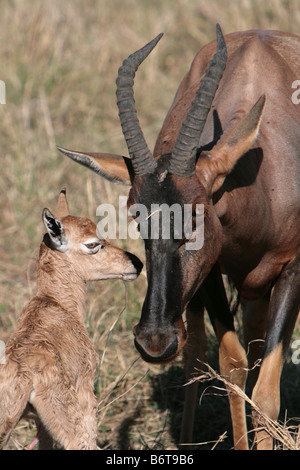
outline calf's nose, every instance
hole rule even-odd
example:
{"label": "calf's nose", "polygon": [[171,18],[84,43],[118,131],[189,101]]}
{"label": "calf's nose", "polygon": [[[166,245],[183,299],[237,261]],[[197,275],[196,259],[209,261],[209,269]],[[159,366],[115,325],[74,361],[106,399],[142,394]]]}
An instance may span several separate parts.
{"label": "calf's nose", "polygon": [[136,270],[137,274],[138,275],[139,275],[143,267],[143,264],[137,256],[129,252],[126,252],[126,254],[129,259]]}

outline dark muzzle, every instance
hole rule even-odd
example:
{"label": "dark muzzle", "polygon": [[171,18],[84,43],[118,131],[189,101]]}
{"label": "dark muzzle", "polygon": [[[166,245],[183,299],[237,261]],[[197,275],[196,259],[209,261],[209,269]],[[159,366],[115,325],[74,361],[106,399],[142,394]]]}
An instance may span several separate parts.
{"label": "dark muzzle", "polygon": [[183,346],[186,340],[186,333],[182,318],[174,325],[170,325],[165,328],[157,328],[156,331],[144,324],[142,327],[139,323],[134,329],[134,342],[136,348],[146,362],[157,363],[169,362],[175,358]]}

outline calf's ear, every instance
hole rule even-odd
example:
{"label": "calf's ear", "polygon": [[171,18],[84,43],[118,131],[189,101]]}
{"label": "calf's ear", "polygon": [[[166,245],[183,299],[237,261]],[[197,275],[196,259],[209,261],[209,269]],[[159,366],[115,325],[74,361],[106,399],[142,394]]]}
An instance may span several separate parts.
{"label": "calf's ear", "polygon": [[42,218],[47,232],[50,238],[51,248],[52,248],[61,252],[66,252],[68,248],[67,238],[64,229],[62,222],[58,218],[53,215],[49,209],[45,208],[43,211]]}
{"label": "calf's ear", "polygon": [[69,208],[66,196],[66,188],[63,188],[60,192],[58,199],[57,204],[55,211],[55,216],[60,219],[69,215],[70,215]]}

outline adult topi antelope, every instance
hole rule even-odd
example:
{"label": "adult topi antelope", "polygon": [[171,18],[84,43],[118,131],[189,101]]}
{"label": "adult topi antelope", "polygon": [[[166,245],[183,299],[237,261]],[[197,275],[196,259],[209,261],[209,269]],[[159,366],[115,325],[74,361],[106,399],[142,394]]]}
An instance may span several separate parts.
{"label": "adult topi antelope", "polygon": [[[114,155],[77,152],[60,148],[66,155],[112,181],[131,185],[128,201],[129,207],[136,203],[144,204],[149,210],[152,203],[180,204],[205,205],[204,244],[201,250],[186,250],[186,239],[145,239],[148,286],[139,324],[134,328],[135,344],[144,359],[151,362],[168,361],[175,357],[187,341],[188,370],[193,364],[193,358],[202,357],[203,305],[207,309],[218,340],[221,373],[243,389],[246,381],[247,357],[237,337],[225,292],[221,273],[226,273],[239,291],[245,305],[245,330],[247,343],[256,338],[265,338],[261,365],[252,398],[261,410],[273,419],[277,419],[280,404],[279,387],[282,366],[299,310],[300,258],[299,248],[300,240],[300,109],[291,100],[293,82],[300,77],[300,37],[278,31],[248,31],[229,34],[224,37],[217,25],[217,42],[210,43],[201,49],[180,85],[160,132],[153,153],[149,150],[138,121],[133,96],[133,78],[139,66],[158,42],[161,35],[127,58],[120,69],[117,81],[117,99],[120,119],[130,158]],[[248,448],[244,403],[239,396],[229,393],[235,447],[242,450]],[[256,435],[258,448],[272,448],[272,439],[261,430]],[[183,425],[182,442],[191,442],[191,433]],[[181,316],[187,307],[188,335]],[[254,347],[250,351],[250,361],[254,361],[257,352]],[[185,414],[187,421],[191,421],[188,408]]]}

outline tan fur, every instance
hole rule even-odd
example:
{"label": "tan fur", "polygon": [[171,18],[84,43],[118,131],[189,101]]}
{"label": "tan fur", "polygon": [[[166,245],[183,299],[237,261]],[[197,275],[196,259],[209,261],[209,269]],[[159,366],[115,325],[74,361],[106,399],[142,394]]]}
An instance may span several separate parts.
{"label": "tan fur", "polygon": [[57,441],[66,449],[96,449],[97,421],[97,403],[93,392],[94,374],[97,363],[97,357],[84,325],[84,307],[87,281],[114,278],[132,279],[138,275],[138,271],[133,263],[129,254],[101,240],[104,248],[92,255],[83,251],[82,243],[98,238],[95,224],[88,219],[66,215],[67,204],[63,193],[56,214],[64,214],[62,221],[67,240],[68,248],[66,252],[57,251],[49,242],[49,236],[45,236],[39,251],[36,295],[23,310],[19,317],[16,330],[7,342],[5,356],[0,365],[0,448],[5,445],[11,432],[24,413],[33,412],[37,422],[41,421],[42,425],[40,448],[51,448],[52,438]]}
{"label": "tan fur", "polygon": [[[258,379],[253,391],[252,398],[253,402],[265,413],[265,415],[274,420],[277,420],[279,414],[280,404],[280,380],[283,364],[282,343],[279,343],[272,353],[262,362],[261,369]],[[253,422],[256,433],[255,437],[258,450],[273,450],[273,439],[260,424],[259,416],[253,411]]]}
{"label": "tan fur", "polygon": [[[217,333],[220,344],[219,351],[219,360],[221,373],[231,384],[238,385],[244,392],[247,376],[247,366],[248,366],[246,354],[239,341],[236,332],[232,331],[223,331],[221,324],[217,332]],[[247,450],[248,446],[247,429],[245,413],[245,401],[237,394],[228,390],[229,394],[229,400],[233,432],[234,444],[236,450]]]}

